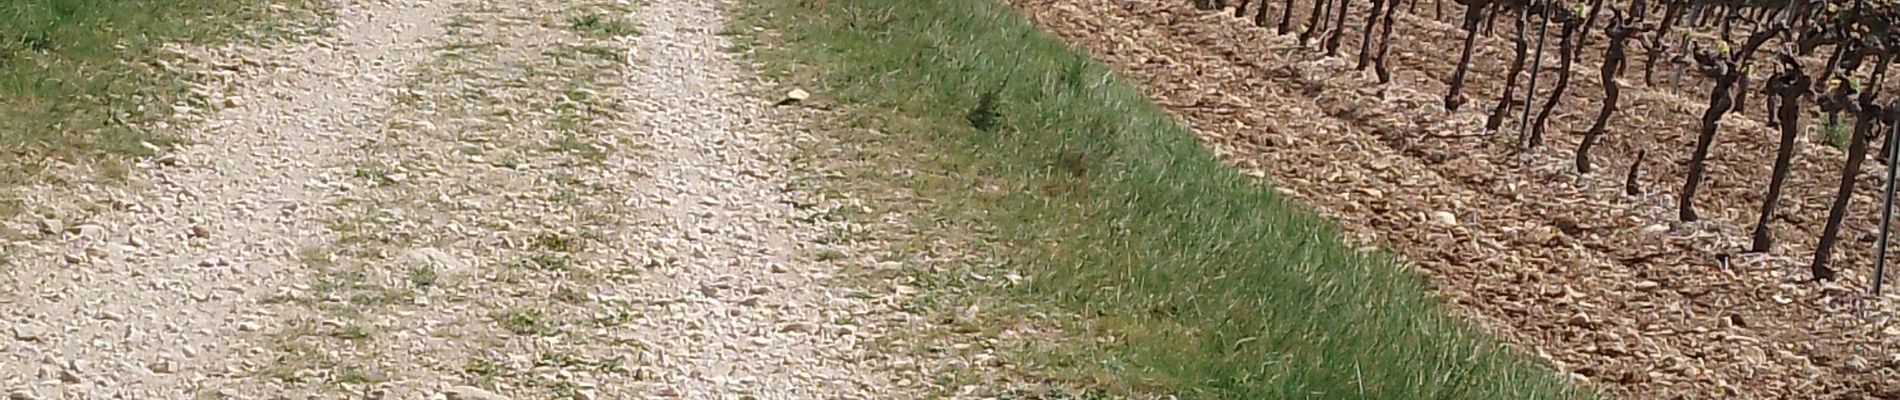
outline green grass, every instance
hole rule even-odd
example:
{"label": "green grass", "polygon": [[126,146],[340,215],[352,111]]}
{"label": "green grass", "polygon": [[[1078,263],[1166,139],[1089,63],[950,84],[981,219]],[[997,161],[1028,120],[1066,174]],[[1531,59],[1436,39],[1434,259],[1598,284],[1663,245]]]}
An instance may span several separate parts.
{"label": "green grass", "polygon": [[593,35],[614,37],[621,36],[636,36],[640,34],[639,30],[631,23],[611,17],[599,12],[594,12],[572,18],[569,22],[570,28],[577,32]]}
{"label": "green grass", "polygon": [[529,309],[509,309],[496,314],[496,321],[506,330],[517,335],[530,336],[549,336],[559,332],[545,321],[545,317],[539,310]]}
{"label": "green grass", "polygon": [[1829,145],[1839,149],[1846,149],[1848,145],[1848,141],[1851,131],[1849,124],[1845,122],[1837,115],[1828,115],[1822,119],[1821,129]]}
{"label": "green grass", "polygon": [[[917,172],[878,176],[917,192],[942,220],[973,219],[995,231],[983,233],[1004,246],[999,255],[1029,278],[1003,296],[1084,317],[1068,328],[1101,336],[1102,342],[1049,345],[1050,361],[1032,366],[1098,393],[1138,396],[1168,393],[1195,399],[1550,399],[1591,398],[1544,367],[1450,318],[1423,279],[1387,257],[1361,254],[1342,244],[1331,223],[1278,197],[1271,189],[1222,166],[1172,119],[1100,65],[1036,30],[1029,22],[989,0],[751,0],[740,23],[771,27],[755,47],[769,77],[820,87],[818,101],[853,105],[840,123],[852,126],[826,133],[843,141],[844,154],[878,152]],[[750,26],[734,26],[728,32],[750,32]]]}
{"label": "green grass", "polygon": [[311,0],[8,0],[0,3],[0,188],[28,181],[52,159],[83,162],[107,155],[147,155],[140,141],[163,142],[162,138],[126,125],[168,116],[182,85],[179,75],[150,66],[164,57],[157,48],[167,42],[205,43],[249,33],[269,35],[283,31],[273,17],[291,10],[307,10]]}

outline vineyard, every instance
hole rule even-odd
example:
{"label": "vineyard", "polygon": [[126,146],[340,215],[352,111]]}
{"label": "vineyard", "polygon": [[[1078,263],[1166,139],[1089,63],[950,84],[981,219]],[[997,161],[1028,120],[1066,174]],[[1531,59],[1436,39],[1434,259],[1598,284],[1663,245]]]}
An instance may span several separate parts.
{"label": "vineyard", "polygon": [[1627,398],[1900,398],[1900,328],[1893,319],[1893,290],[1882,290],[1883,256],[1895,134],[1900,131],[1900,92],[1884,78],[1900,48],[1893,34],[1900,6],[1867,2],[1784,2],[1409,0],[1013,0],[1042,26],[1140,82],[1149,94],[1193,128],[1224,161],[1255,176],[1271,177],[1279,191],[1325,210],[1361,243],[1393,249],[1420,267],[1460,313],[1588,385]]}

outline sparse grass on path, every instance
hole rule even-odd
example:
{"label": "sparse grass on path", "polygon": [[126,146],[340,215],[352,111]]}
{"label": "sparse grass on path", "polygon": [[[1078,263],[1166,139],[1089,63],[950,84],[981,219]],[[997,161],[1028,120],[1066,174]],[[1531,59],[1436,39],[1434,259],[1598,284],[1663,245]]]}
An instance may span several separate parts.
{"label": "sparse grass on path", "polygon": [[1429,292],[1428,283],[1392,260],[1352,251],[1323,219],[1284,201],[1269,188],[1221,165],[1183,128],[1100,65],[1036,30],[1029,22],[989,0],[751,0],[749,22],[770,28],[758,51],[768,72],[788,81],[816,80],[824,101],[848,104],[847,122],[882,133],[874,142],[843,135],[849,146],[886,146],[916,173],[884,175],[928,199],[946,219],[973,218],[995,228],[1006,258],[1029,278],[1012,293],[990,293],[1086,316],[1070,330],[1101,333],[1108,341],[1049,345],[1039,370],[1112,395],[1176,394],[1184,398],[1281,399],[1546,399],[1589,398],[1537,364],[1460,325]]}
{"label": "sparse grass on path", "polygon": [[0,3],[0,187],[19,184],[46,165],[48,159],[81,160],[107,154],[141,155],[150,151],[139,145],[152,137],[125,124],[137,124],[150,118],[167,116],[182,84],[177,77],[151,65],[162,58],[157,47],[172,42],[201,43],[242,34],[272,34],[276,26],[256,27],[274,21],[272,17],[293,10],[304,10],[313,0],[8,0]]}

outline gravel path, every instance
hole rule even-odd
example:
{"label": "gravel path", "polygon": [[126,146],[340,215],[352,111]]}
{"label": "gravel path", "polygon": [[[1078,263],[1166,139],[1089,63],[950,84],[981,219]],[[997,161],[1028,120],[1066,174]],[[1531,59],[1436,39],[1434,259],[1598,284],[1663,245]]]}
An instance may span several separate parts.
{"label": "gravel path", "polygon": [[631,82],[635,93],[670,94],[639,100],[644,126],[655,133],[653,178],[645,194],[663,222],[656,231],[640,232],[639,236],[669,244],[667,257],[685,260],[660,269],[641,292],[673,295],[680,302],[652,309],[646,320],[658,329],[643,332],[654,344],[686,354],[668,366],[678,372],[660,380],[680,385],[686,398],[725,398],[732,393],[753,393],[758,398],[888,398],[868,391],[886,386],[881,377],[862,368],[857,342],[872,338],[866,327],[837,324],[879,311],[821,280],[835,273],[833,264],[812,262],[799,248],[818,241],[824,227],[794,224],[793,197],[785,183],[790,126],[773,122],[785,116],[766,112],[767,101],[744,95],[747,81],[731,55],[720,50],[730,45],[715,32],[726,24],[713,1],[650,3],[639,15],[649,33],[637,52],[645,61]]}
{"label": "gravel path", "polygon": [[15,248],[17,268],[0,269],[0,352],[0,385],[14,398],[188,398],[228,381],[248,379],[246,371],[267,355],[254,350],[245,332],[258,330],[274,317],[255,303],[305,279],[306,272],[294,267],[294,251],[306,237],[322,233],[326,200],[349,194],[334,166],[349,153],[351,144],[365,139],[368,111],[386,107],[390,100],[385,86],[423,54],[413,47],[437,35],[444,3],[404,0],[340,8],[333,36],[271,49],[233,48],[179,51],[225,79],[200,83],[198,89],[213,93],[212,108],[181,107],[178,118],[198,127],[177,132],[190,144],[166,151],[162,158],[143,161],[133,187],[50,185],[29,192],[29,208],[54,218],[23,218],[17,230],[38,231],[40,240]]}
{"label": "gravel path", "polygon": [[180,109],[182,145],[139,163],[128,185],[45,185],[27,196],[28,213],[7,226],[34,236],[10,245],[12,266],[0,270],[0,387],[14,400],[65,398],[530,398],[859,399],[909,397],[893,391],[885,359],[867,349],[909,318],[888,297],[874,301],[833,278],[849,263],[821,238],[842,228],[793,205],[811,203],[788,183],[798,114],[763,98],[717,31],[726,26],[719,1],[395,0],[341,4],[327,33],[276,46],[178,50],[214,79],[200,84],[211,106]]}

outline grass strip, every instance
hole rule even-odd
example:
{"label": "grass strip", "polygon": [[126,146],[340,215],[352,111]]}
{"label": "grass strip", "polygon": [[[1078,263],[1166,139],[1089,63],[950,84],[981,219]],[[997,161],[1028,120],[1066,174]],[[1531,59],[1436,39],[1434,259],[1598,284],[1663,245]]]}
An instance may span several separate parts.
{"label": "grass strip", "polygon": [[1076,323],[1113,340],[1060,346],[1048,372],[1114,395],[1176,394],[1184,398],[1273,399],[1554,399],[1591,397],[1542,366],[1463,326],[1431,293],[1428,283],[1390,257],[1363,254],[1340,242],[1334,227],[1322,218],[1280,198],[1268,184],[1252,180],[1222,165],[1179,124],[1100,64],[1037,30],[1030,21],[989,0],[750,0],[742,21],[777,33],[757,49],[768,75],[791,81],[814,80],[828,100],[851,106],[845,117],[857,126],[883,132],[881,143],[921,172],[893,178],[953,215],[974,216],[992,228],[1006,259],[1029,275],[1028,283],[1001,295],[1085,316]]}

